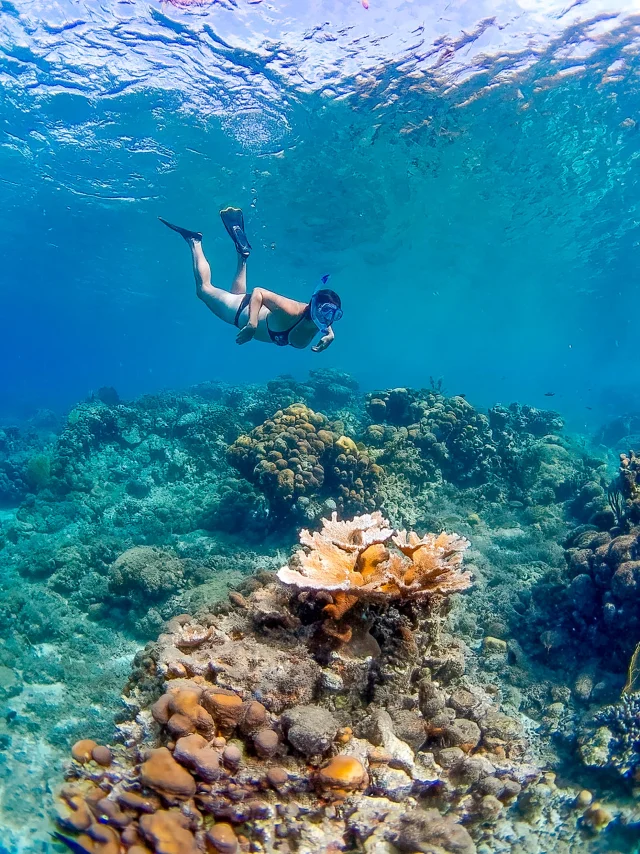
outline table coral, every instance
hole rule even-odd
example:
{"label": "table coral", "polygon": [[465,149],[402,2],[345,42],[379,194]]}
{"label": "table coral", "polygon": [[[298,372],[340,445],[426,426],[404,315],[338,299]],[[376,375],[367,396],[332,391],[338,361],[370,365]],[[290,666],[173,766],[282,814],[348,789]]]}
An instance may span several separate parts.
{"label": "table coral", "polygon": [[357,602],[389,604],[395,601],[424,601],[437,596],[443,597],[471,586],[471,574],[461,571],[463,555],[470,543],[456,534],[428,534],[420,539],[415,533],[402,531],[395,535],[380,512],[357,517],[350,521],[338,522],[335,512],[330,520],[322,520],[323,530],[312,534],[303,529],[299,539],[308,551],[298,551],[289,564],[278,571],[278,577],[283,583],[318,593],[330,594],[332,602],[324,606],[324,613],[334,622],[340,621]]}
{"label": "table coral", "polygon": [[377,489],[381,469],[373,463],[363,446],[359,446],[350,438],[344,435],[342,425],[337,422],[330,422],[325,416],[310,409],[303,404],[295,404],[277,412],[247,435],[240,436],[229,448],[228,459],[244,477],[263,491],[277,517],[286,517],[291,510],[304,515],[311,501],[331,497],[342,514],[375,509]]}

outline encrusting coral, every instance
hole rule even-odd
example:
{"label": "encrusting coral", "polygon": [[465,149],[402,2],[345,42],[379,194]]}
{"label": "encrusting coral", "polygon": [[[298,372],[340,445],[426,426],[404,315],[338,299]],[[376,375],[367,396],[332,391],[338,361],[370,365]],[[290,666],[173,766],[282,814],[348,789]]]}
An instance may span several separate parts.
{"label": "encrusting coral", "polygon": [[[528,748],[517,722],[497,710],[490,695],[464,679],[464,660],[459,643],[441,631],[424,599],[441,575],[454,590],[469,585],[459,566],[467,543],[447,535],[424,537],[394,533],[378,514],[348,523],[330,520],[319,535],[306,533],[303,539],[346,555],[348,571],[366,550],[380,551],[392,541],[404,571],[379,580],[375,595],[393,602],[374,618],[380,644],[375,657],[336,650],[327,658],[316,640],[319,617],[301,595],[265,572],[251,581],[252,593],[230,595],[230,603],[199,614],[196,620],[185,614],[170,621],[161,637],[138,655],[126,695],[126,709],[117,728],[120,744],[110,748],[107,768],[95,761],[104,754],[93,742],[76,745],[60,795],[59,826],[75,851],[110,854],[122,847],[135,854],[199,854],[221,852],[376,852],[437,851],[446,854],[475,854],[474,838],[507,812],[522,790],[540,776],[536,768],[522,761]],[[416,609],[411,627],[399,608],[405,592]],[[372,562],[374,575],[392,558]]]}
{"label": "encrusting coral", "polygon": [[[414,532],[394,532],[380,512],[357,517],[349,521],[338,521],[335,511],[330,521],[323,518],[321,532],[300,531],[300,542],[308,551],[297,551],[289,565],[280,569],[277,574],[283,583],[314,592],[330,593],[333,601],[323,607],[324,613],[333,621],[341,620],[356,603],[390,604],[397,601],[424,601],[435,596],[444,596],[468,588],[471,584],[471,575],[460,570],[464,552],[469,546],[469,541],[455,534],[428,534],[420,539]],[[389,550],[392,544],[397,551]]]}

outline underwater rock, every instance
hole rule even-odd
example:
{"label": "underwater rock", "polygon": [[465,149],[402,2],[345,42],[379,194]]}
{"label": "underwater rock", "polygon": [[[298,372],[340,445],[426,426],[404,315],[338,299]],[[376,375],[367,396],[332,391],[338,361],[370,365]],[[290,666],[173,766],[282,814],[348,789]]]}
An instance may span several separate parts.
{"label": "underwater rock", "polygon": [[[464,809],[469,829],[495,821],[507,800],[516,798],[538,772],[507,758],[510,740],[521,735],[516,723],[493,707],[486,695],[463,690],[459,684],[415,683],[413,660],[398,660],[391,625],[403,625],[404,615],[387,611],[372,615],[384,628],[378,659],[334,652],[328,657],[316,638],[324,617],[268,577],[218,614],[200,612],[197,623],[210,629],[195,648],[180,646],[187,615],[171,620],[157,642],[148,645],[127,687],[128,705],[135,717],[118,724],[125,747],[114,749],[112,770],[73,762],[68,771],[69,783],[101,785],[102,819],[118,840],[134,840],[136,832],[154,852],[200,850],[205,844],[215,851],[242,849],[245,834],[255,840],[256,850],[272,850],[257,841],[279,838],[314,839],[315,847],[342,846],[355,833],[366,851],[376,852],[377,839],[400,850],[431,845],[450,852],[475,850],[469,832],[439,811]],[[426,739],[440,744],[442,736],[417,710],[437,698],[437,708],[456,714],[453,707],[485,710],[478,722],[450,717],[443,736],[461,745],[449,763],[442,748],[434,755],[421,750]],[[407,602],[413,610],[415,645],[442,662],[450,652],[434,642],[431,606]],[[268,627],[253,615],[268,609],[273,615],[288,607],[295,619],[273,621]],[[319,677],[327,670],[343,677],[339,693]],[[426,811],[416,808],[414,794],[429,791],[432,807]],[[399,537],[400,546],[415,553],[423,546],[417,539]],[[343,545],[357,555],[359,547],[341,527]],[[147,806],[156,792],[169,809]],[[491,736],[502,738],[500,751],[489,747]],[[498,766],[505,781],[491,787]],[[369,719],[361,720],[365,703],[369,705]],[[82,810],[85,796],[79,795],[75,805]],[[364,528],[360,539],[374,536]],[[346,801],[346,811],[332,806]],[[120,817],[127,811],[126,830]]]}
{"label": "underwater rock", "polygon": [[328,710],[312,705],[298,706],[284,712],[280,718],[288,743],[306,757],[321,756],[329,750],[335,738],[339,728],[339,724]]}
{"label": "underwater rock", "polygon": [[183,578],[183,568],[181,562],[169,552],[151,546],[137,546],[126,551],[117,558],[109,570],[109,591],[118,596],[149,599],[153,601],[167,595],[179,586]]}

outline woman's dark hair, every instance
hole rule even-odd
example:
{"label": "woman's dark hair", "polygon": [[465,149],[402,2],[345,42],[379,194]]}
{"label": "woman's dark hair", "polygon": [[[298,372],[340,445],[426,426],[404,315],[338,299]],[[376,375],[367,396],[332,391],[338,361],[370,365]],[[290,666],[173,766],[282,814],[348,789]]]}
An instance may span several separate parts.
{"label": "woman's dark hair", "polygon": [[338,308],[341,308],[341,300],[337,293],[330,289],[321,289],[316,293],[315,297],[317,304],[324,304],[329,303],[334,305]]}

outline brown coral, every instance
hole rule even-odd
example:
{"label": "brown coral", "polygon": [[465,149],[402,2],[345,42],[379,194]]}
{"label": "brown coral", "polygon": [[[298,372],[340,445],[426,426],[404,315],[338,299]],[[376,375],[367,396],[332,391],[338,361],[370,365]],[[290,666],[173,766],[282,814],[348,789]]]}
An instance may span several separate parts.
{"label": "brown coral", "polygon": [[142,783],[162,795],[167,801],[172,802],[187,800],[195,795],[196,785],[193,778],[189,772],[175,761],[170,751],[165,746],[150,751],[140,770],[140,778]]}
{"label": "brown coral", "polygon": [[[445,596],[468,588],[471,583],[471,574],[460,571],[464,554],[470,543],[456,534],[428,534],[422,538],[413,533],[402,531],[395,535],[380,513],[357,517],[350,521],[338,522],[335,512],[330,520],[322,520],[323,530],[312,534],[305,530],[300,533],[300,541],[308,550],[297,553],[290,566],[281,567],[277,577],[286,584],[315,591],[331,591],[334,603],[325,606],[324,612],[333,620],[340,620],[358,601],[386,603],[396,600],[424,600],[435,595]],[[398,551],[391,552],[388,545],[395,545]]]}
{"label": "brown coral", "polygon": [[210,714],[200,703],[203,691],[192,688],[178,690],[162,695],[152,708],[152,713],[155,720],[162,725],[166,725],[176,738],[198,731],[209,738],[215,730],[214,721]]}
{"label": "brown coral", "polygon": [[156,854],[200,854],[201,850],[197,844],[194,835],[190,830],[188,821],[179,810],[165,811],[161,810],[153,814],[142,816],[140,820],[140,828],[146,839],[151,843]]}
{"label": "brown coral", "polygon": [[263,491],[277,516],[283,515],[294,507],[302,512],[313,498],[330,497],[334,499],[340,513],[361,512],[375,508],[381,468],[373,463],[363,445],[358,445],[350,438],[343,435],[343,425],[338,422],[329,422],[327,418],[302,404],[293,404],[258,426],[248,435],[240,436],[228,449],[228,460],[239,472]]}

